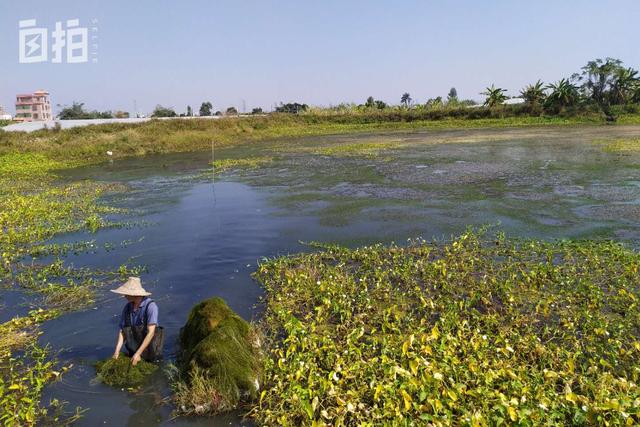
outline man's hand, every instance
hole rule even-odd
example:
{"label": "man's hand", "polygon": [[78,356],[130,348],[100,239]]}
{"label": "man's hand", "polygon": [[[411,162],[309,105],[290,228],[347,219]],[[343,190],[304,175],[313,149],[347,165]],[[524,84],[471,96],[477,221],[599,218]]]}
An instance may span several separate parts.
{"label": "man's hand", "polygon": [[119,350],[118,352],[115,352],[112,357],[114,359],[118,359],[118,358],[120,354]]}
{"label": "man's hand", "polygon": [[135,353],[132,358],[131,362],[134,367],[141,359],[141,358],[140,354],[136,353]]}

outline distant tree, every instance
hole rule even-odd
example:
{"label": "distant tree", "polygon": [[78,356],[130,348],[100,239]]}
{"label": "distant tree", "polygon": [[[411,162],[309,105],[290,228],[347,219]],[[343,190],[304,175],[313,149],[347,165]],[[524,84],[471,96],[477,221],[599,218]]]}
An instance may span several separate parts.
{"label": "distant tree", "polygon": [[279,113],[286,113],[297,114],[308,110],[308,104],[302,104],[295,102],[293,103],[289,103],[285,104],[281,103],[281,105],[276,107],[275,111]]}
{"label": "distant tree", "polygon": [[568,79],[564,78],[554,84],[549,84],[546,88],[550,90],[550,92],[546,100],[546,107],[555,109],[557,111],[561,111],[565,108],[574,106],[580,101],[580,94],[577,86],[576,86]]}
{"label": "distant tree", "polygon": [[486,88],[485,92],[480,93],[486,97],[484,104],[490,108],[503,104],[508,98],[505,94],[507,90],[502,88],[497,88],[492,83],[492,86]]}
{"label": "distant tree", "polygon": [[113,118],[113,113],[110,111],[103,111],[101,112],[97,111],[93,111],[89,114],[93,117],[90,118],[97,118],[104,119]]}
{"label": "distant tree", "polygon": [[193,116],[193,113],[192,108],[189,104],[187,107],[186,116]]}
{"label": "distant tree", "polygon": [[477,102],[471,99],[463,99],[465,100],[461,100],[457,103],[461,106],[472,106],[477,105]]}
{"label": "distant tree", "polygon": [[84,117],[89,113],[84,110],[84,103],[74,101],[70,107],[65,107],[61,109],[58,115],[59,119],[64,120],[82,119],[88,117]]}
{"label": "distant tree", "polygon": [[62,108],[58,116],[59,119],[64,120],[92,119],[105,118],[113,118],[113,115],[111,111],[106,111],[100,112],[95,110],[91,111],[85,110],[84,103],[74,101],[70,107],[69,106]]}
{"label": "distant tree", "polygon": [[257,108],[253,108],[251,114],[263,114],[263,109],[260,107],[255,107]]}
{"label": "distant tree", "polygon": [[214,115],[217,116],[221,116],[223,115],[221,111],[217,110],[219,111],[216,111]]}
{"label": "distant tree", "polygon": [[388,106],[386,103],[380,100],[376,100],[375,103],[375,107],[380,110],[386,109]]}
{"label": "distant tree", "polygon": [[424,106],[427,108],[438,108],[444,106],[443,102],[442,97],[438,96],[439,97],[428,99]]}
{"label": "distant tree", "polygon": [[203,102],[200,107],[199,111],[199,115],[202,116],[211,116],[212,108],[212,103],[210,102]]}
{"label": "distant tree", "polygon": [[615,117],[611,114],[610,105],[621,102],[620,92],[617,90],[618,86],[622,89],[633,81],[636,76],[632,73],[627,73],[622,64],[622,60],[611,58],[597,59],[590,61],[582,68],[582,73],[573,75],[572,79],[583,84],[581,87],[583,94],[591,101],[597,105],[606,116],[608,120],[615,120]]}
{"label": "distant tree", "polygon": [[458,100],[458,96],[457,91],[455,87],[452,87],[449,92],[447,96],[447,102],[450,103],[456,103]]}
{"label": "distant tree", "polygon": [[168,107],[164,107],[160,105],[157,105],[152,113],[151,117],[159,118],[160,117],[176,117],[177,115],[173,108]]}
{"label": "distant tree", "polygon": [[637,84],[630,95],[630,101],[633,103],[640,103],[640,84]]}
{"label": "distant tree", "polygon": [[228,107],[226,110],[225,114],[228,115],[238,115],[238,112],[236,108],[234,107]]}
{"label": "distant tree", "polygon": [[538,80],[535,84],[530,84],[520,91],[520,96],[524,99],[526,104],[534,107],[541,106],[544,102],[546,97],[544,85],[542,81]]}
{"label": "distant tree", "polygon": [[366,101],[365,103],[365,107],[370,108],[375,108],[375,101],[373,97],[371,96],[369,96]]}
{"label": "distant tree", "polygon": [[405,107],[409,107],[412,101],[412,99],[409,93],[404,93],[401,97],[401,105],[402,103]]}
{"label": "distant tree", "polygon": [[114,115],[115,118],[129,118],[130,116],[129,112],[119,110],[115,112]]}
{"label": "distant tree", "polygon": [[621,68],[616,71],[614,86],[613,84],[611,97],[614,104],[626,104],[633,101],[634,96],[640,88],[640,80],[638,77],[638,71],[631,68]]}

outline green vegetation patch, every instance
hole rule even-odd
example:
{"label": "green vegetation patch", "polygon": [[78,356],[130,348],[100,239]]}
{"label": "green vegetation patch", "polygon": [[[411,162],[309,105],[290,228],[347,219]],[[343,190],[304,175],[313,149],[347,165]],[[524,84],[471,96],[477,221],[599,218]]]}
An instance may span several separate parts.
{"label": "green vegetation patch", "polygon": [[159,367],[155,364],[141,360],[135,365],[131,364],[131,359],[125,356],[121,356],[116,359],[110,358],[96,363],[96,367],[98,378],[104,383],[110,386],[133,389],[141,387],[147,380],[149,376],[155,372]]}
{"label": "green vegetation patch", "polygon": [[46,346],[39,346],[36,339],[39,334],[39,324],[66,311],[81,309],[93,303],[94,290],[98,287],[139,271],[123,266],[113,272],[68,265],[63,259],[70,253],[95,251],[94,242],[54,243],[51,239],[62,234],[73,232],[95,233],[100,228],[121,226],[108,220],[110,215],[124,213],[99,203],[99,197],[114,190],[113,185],[84,181],[70,184],[59,182],[53,172],[58,169],[71,166],[74,162],[53,159],[37,150],[23,152],[6,139],[0,151],[0,180],[0,286],[4,288],[18,288],[37,297],[30,299],[30,304],[42,308],[0,325],[0,422],[4,425],[25,425],[44,424],[61,425],[79,418],[81,412],[77,408],[75,414],[64,414],[63,404],[54,400],[45,407],[40,401],[44,386],[59,376],[63,370]]}
{"label": "green vegetation patch", "polygon": [[11,153],[0,156],[0,176],[4,176],[11,175],[14,179],[16,176],[24,178],[40,177],[48,175],[52,171],[64,167],[63,163],[48,158],[42,154],[32,153]]}
{"label": "green vegetation patch", "polygon": [[495,425],[517,423],[525,425],[640,424],[640,329],[638,273],[640,254],[615,242],[510,240],[501,235],[494,238],[480,232],[469,231],[448,243],[414,241],[405,247],[377,245],[353,250],[328,246],[321,252],[274,259],[261,265],[255,276],[266,288],[264,325],[268,351],[260,402],[253,412],[259,423],[285,425],[404,425],[418,422],[436,425]]}
{"label": "green vegetation patch", "polygon": [[640,138],[632,138],[628,139],[619,139],[612,141],[601,141],[603,151],[607,152],[616,153],[627,154],[640,152]]}
{"label": "green vegetation patch", "polygon": [[341,157],[346,156],[351,156],[371,158],[377,157],[382,152],[394,148],[398,148],[401,146],[399,141],[385,141],[381,142],[365,142],[349,143],[335,144],[329,147],[317,148],[311,150],[315,154]]}
{"label": "green vegetation patch", "polygon": [[65,425],[75,420],[81,415],[77,408],[74,415],[64,414],[63,408],[64,404],[53,399],[47,407],[40,404],[40,400],[44,387],[51,382],[57,379],[68,367],[60,367],[57,361],[52,357],[48,348],[39,346],[36,341],[40,332],[38,327],[40,323],[58,316],[60,312],[40,309],[30,311],[26,316],[14,318],[0,325],[0,424],[8,426],[31,426],[38,422],[48,422],[52,425]]}
{"label": "green vegetation patch", "polygon": [[251,400],[257,397],[261,368],[258,337],[249,324],[232,311],[221,298],[211,298],[198,304],[191,310],[186,324],[180,334],[181,353],[180,358],[180,371],[174,379],[175,400],[180,411],[184,413],[210,414],[235,409],[240,402]]}
{"label": "green vegetation patch", "polygon": [[273,157],[265,156],[261,156],[255,157],[233,159],[224,159],[213,161],[214,172],[219,173],[242,169],[255,169],[270,163],[273,161]]}

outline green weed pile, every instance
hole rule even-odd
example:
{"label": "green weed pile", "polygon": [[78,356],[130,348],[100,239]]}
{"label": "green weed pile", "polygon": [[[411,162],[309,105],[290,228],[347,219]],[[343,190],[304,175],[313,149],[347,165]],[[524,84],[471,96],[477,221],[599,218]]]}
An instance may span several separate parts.
{"label": "green weed pile", "polygon": [[110,386],[125,388],[137,388],[143,385],[149,376],[155,372],[159,367],[155,364],[141,360],[134,366],[131,362],[131,359],[125,356],[121,356],[117,359],[109,358],[96,364],[96,368],[98,377],[102,382]]}
{"label": "green weed pile", "polygon": [[257,398],[261,368],[260,354],[254,331],[249,324],[231,310],[221,298],[210,298],[196,305],[191,311],[187,321],[180,334],[181,353],[180,358],[180,372],[174,380],[175,402],[182,413],[210,414],[218,413],[238,408],[238,404]]}
{"label": "green weed pile", "polygon": [[413,242],[406,247],[375,246],[352,250],[330,246],[321,252],[276,259],[262,264],[256,274],[267,290],[264,324],[268,337],[265,383],[254,415],[260,423],[283,425],[395,425],[416,424],[481,426],[517,423],[524,425],[637,425],[640,421],[640,315],[639,254],[615,242],[510,240],[502,236],[491,238],[471,231],[448,243]]}

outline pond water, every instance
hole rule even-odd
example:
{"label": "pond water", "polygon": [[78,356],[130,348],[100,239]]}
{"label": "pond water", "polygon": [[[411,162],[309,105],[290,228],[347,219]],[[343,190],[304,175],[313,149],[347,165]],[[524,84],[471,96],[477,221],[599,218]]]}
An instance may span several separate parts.
{"label": "pond water", "polygon": [[[107,163],[67,173],[66,179],[85,178],[126,183],[132,191],[105,198],[105,202],[133,210],[125,219],[139,224],[129,228],[103,230],[94,235],[67,235],[58,240],[97,239],[97,243],[129,241],[112,251],[78,255],[67,259],[77,265],[112,267],[127,261],[148,267],[143,279],[160,308],[160,323],[165,327],[167,359],[175,355],[177,335],[191,307],[204,298],[220,296],[246,320],[259,316],[260,287],[250,277],[260,259],[308,250],[310,241],[335,242],[352,246],[376,242],[404,242],[409,237],[440,238],[462,232],[469,225],[496,224],[509,235],[548,238],[616,238],[634,245],[640,232],[640,166],[637,155],[608,152],[592,140],[640,135],[640,129],[633,127],[412,133],[308,138],[285,144],[281,141],[217,150],[216,159],[252,156],[276,156],[264,167],[229,171],[212,181],[210,176],[200,174],[210,160],[211,153],[156,156]],[[112,354],[123,299],[104,290],[94,308],[69,314],[45,324],[41,342],[50,342],[62,361],[75,365],[60,381],[47,388],[44,400],[54,397],[88,409],[78,425],[225,425],[242,423],[241,413],[215,418],[180,418],[170,422],[170,406],[161,404],[170,392],[162,376],[155,377],[153,386],[135,395],[95,383],[93,363]],[[335,156],[331,149],[340,146],[354,146],[350,153]]]}

